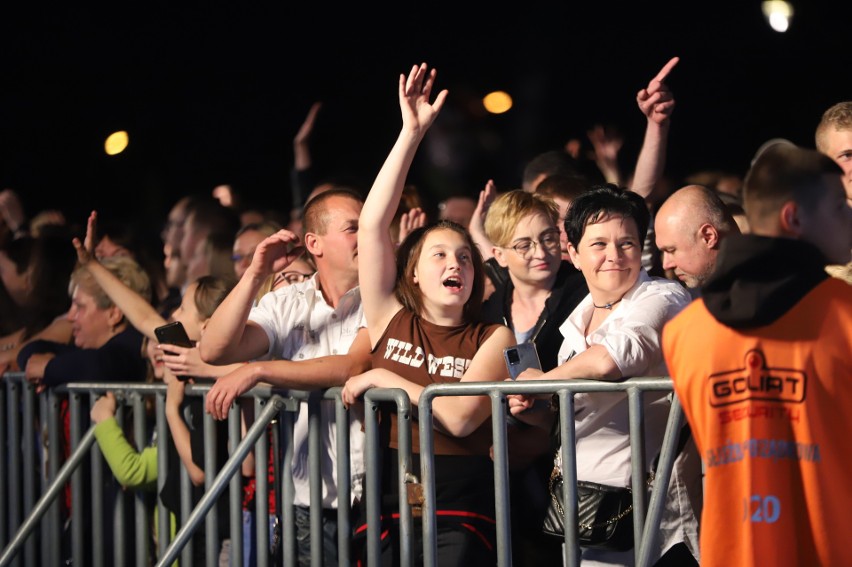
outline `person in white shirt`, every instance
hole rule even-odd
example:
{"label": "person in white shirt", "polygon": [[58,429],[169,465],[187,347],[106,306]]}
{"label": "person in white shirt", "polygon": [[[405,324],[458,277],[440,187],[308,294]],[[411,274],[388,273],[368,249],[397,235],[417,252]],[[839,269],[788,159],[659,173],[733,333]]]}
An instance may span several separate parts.
{"label": "person in white shirt", "polygon": [[[342,386],[348,378],[369,368],[370,346],[366,331],[358,283],[357,240],[358,220],[363,202],[360,196],[348,190],[331,190],[312,199],[304,209],[304,246],[299,246],[299,236],[287,230],[281,230],[258,244],[248,268],[232,292],[223,302],[211,318],[199,347],[204,361],[219,364],[252,360],[249,364],[216,381],[207,396],[207,411],[217,419],[224,419],[236,398],[261,382],[292,389],[309,390]],[[333,401],[323,402],[321,432],[322,441],[323,553],[325,565],[337,565],[337,473],[336,435]],[[308,421],[307,402],[302,402],[294,433],[294,452],[291,468],[295,489],[297,541],[300,565],[310,565],[310,495],[308,463]],[[253,307],[258,290],[269,275],[281,272],[306,250],[315,258],[317,272],[309,279],[268,293]],[[350,447],[352,496],[357,497],[364,474],[362,422],[350,413]]]}
{"label": "person in white shirt", "polygon": [[[642,245],[649,221],[649,213],[641,196],[610,184],[594,187],[573,202],[565,221],[571,261],[584,274],[590,292],[569,315],[560,328],[564,339],[558,355],[558,366],[547,372],[531,369],[519,375],[518,380],[592,379],[617,381],[632,377],[667,375],[661,347],[661,332],[664,325],[691,301],[689,294],[680,284],[666,279],[650,277],[641,264]],[[577,479],[627,488],[631,483],[631,463],[627,397],[625,393],[596,392],[575,395]],[[696,484],[700,495],[700,463],[693,451],[684,449],[674,470],[661,526],[662,545],[655,557],[670,551],[680,564],[695,565],[698,552],[698,520],[701,511],[695,509],[695,491],[686,487]],[[644,396],[646,462],[650,463],[661,447],[670,405],[665,392],[646,392]],[[553,413],[534,409],[532,396],[509,396],[510,413],[529,423],[550,426]],[[634,550],[620,552],[581,548],[582,565],[633,565]],[[555,460],[561,465],[561,450]]]}

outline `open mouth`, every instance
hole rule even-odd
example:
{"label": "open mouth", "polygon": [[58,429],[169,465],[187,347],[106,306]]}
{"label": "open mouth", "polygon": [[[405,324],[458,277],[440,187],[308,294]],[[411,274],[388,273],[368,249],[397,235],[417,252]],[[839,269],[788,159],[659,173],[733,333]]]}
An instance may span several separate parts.
{"label": "open mouth", "polygon": [[461,279],[455,276],[451,276],[443,281],[443,285],[447,288],[457,290],[461,289],[463,285]]}

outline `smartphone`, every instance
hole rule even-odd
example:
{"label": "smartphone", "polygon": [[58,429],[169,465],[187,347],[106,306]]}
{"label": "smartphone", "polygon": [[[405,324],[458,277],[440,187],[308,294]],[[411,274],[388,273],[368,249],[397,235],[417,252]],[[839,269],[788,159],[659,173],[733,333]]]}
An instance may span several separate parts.
{"label": "smartphone", "polygon": [[[190,340],[181,322],[175,321],[162,326],[155,328],[155,334],[160,344],[171,344],[183,347],[190,348],[195,346],[194,342]],[[191,377],[188,376],[176,376],[179,380],[184,381]]]}
{"label": "smartphone", "polygon": [[515,380],[520,373],[529,368],[541,369],[540,360],[534,343],[528,342],[505,348],[504,351],[504,358],[512,380]]}
{"label": "smartphone", "polygon": [[183,347],[190,348],[196,346],[189,338],[181,322],[175,321],[166,324],[155,329],[155,334],[159,343],[164,344],[172,344]]}

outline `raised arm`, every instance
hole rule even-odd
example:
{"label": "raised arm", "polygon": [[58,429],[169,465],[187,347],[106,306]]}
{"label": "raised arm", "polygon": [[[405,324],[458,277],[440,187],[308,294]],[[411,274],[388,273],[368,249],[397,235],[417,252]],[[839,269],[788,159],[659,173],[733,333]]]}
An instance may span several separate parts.
{"label": "raised arm", "polygon": [[264,331],[257,325],[247,320],[258,291],[270,274],[283,271],[287,266],[304,252],[304,248],[296,245],[299,240],[298,236],[288,230],[281,230],[262,241],[255,250],[251,263],[241,279],[213,313],[198,345],[201,357],[204,362],[220,365],[246,361],[263,355],[269,350],[269,341]]}
{"label": "raised arm", "polygon": [[675,104],[673,95],[664,81],[679,61],[679,57],[673,57],[649,83],[647,87],[640,90],[637,95],[637,104],[647,119],[647,123],[644,141],[638,158],[633,178],[632,190],[641,195],[647,200],[652,201],[656,198],[654,192],[664,171],[670,120]]}
{"label": "raised arm", "polygon": [[[400,74],[398,92],[403,125],[400,134],[376,178],[364,204],[359,220],[358,241],[360,289],[372,345],[376,344],[391,318],[400,306],[393,294],[396,276],[394,252],[395,248],[389,233],[393,217],[399,205],[405,181],[417,149],[426,133],[440,111],[447,96],[447,90],[440,91],[433,104],[429,102],[436,74],[435,68],[429,71],[425,63],[418,66],[413,66],[408,76]],[[382,271],[377,266],[386,267]]]}
{"label": "raised arm", "polygon": [[493,257],[493,244],[487,236],[485,232],[484,225],[488,210],[493,202],[497,195],[497,191],[496,186],[493,180],[489,178],[484,188],[479,195],[477,205],[472,216],[468,229],[474,242],[478,246],[483,262]]}
{"label": "raised arm", "polygon": [[291,175],[291,181],[293,194],[292,207],[296,208],[303,207],[308,196],[313,188],[315,181],[312,169],[312,160],[310,148],[310,141],[316,118],[322,105],[318,100],[312,104],[304,121],[293,140],[294,163]]}
{"label": "raised arm", "polygon": [[157,479],[157,450],[155,446],[146,447],[139,451],[131,444],[116,420],[115,415],[117,402],[114,393],[107,391],[93,406],[90,413],[92,422],[96,424],[94,433],[104,457],[117,480],[123,487],[134,488],[155,488],[155,483]]}
{"label": "raised arm", "polygon": [[188,471],[193,486],[202,486],[205,480],[205,471],[193,461],[191,437],[189,429],[181,414],[181,406],[185,393],[185,383],[180,381],[175,376],[170,376],[165,379],[167,383],[167,391],[165,409],[165,414],[172,438],[181,461]]}
{"label": "raised arm", "polygon": [[154,331],[156,327],[163,325],[167,322],[148,301],[126,285],[118,278],[95,259],[93,255],[97,218],[97,211],[92,211],[88,218],[86,235],[83,243],[76,237],[72,240],[80,265],[84,266],[110,299],[122,312],[128,320],[138,331],[152,340],[157,340]]}

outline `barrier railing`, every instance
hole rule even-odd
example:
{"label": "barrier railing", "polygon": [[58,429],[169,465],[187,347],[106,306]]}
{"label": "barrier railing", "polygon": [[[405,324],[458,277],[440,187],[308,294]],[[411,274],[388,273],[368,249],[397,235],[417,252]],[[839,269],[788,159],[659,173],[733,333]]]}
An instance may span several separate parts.
{"label": "barrier railing", "polygon": [[[133,547],[120,537],[114,541],[115,557],[106,558],[93,542],[104,537],[104,508],[103,479],[103,460],[91,429],[81,427],[94,400],[106,390],[115,391],[120,402],[117,418],[121,424],[125,405],[133,406],[132,434],[137,441],[147,439],[144,398],[155,397],[155,428],[162,448],[169,432],[165,416],[165,385],[132,383],[75,383],[37,395],[21,373],[5,373],[0,391],[0,545],[0,565],[61,565],[62,518],[58,500],[70,481],[71,507],[71,555],[75,564],[121,564],[132,548],[135,565],[150,565],[147,541],[154,510],[153,499],[134,494],[132,499],[119,499],[116,534],[127,533],[121,506],[134,505]],[[192,534],[205,522],[207,565],[218,565],[218,522],[228,521],[232,560],[243,556],[240,465],[253,448],[255,456],[256,504],[255,544],[260,551],[269,546],[267,490],[268,440],[264,433],[277,418],[272,434],[282,440],[276,457],[283,465],[277,489],[283,565],[296,565],[293,480],[284,465],[292,461],[293,426],[298,408],[307,408],[309,421],[311,564],[323,565],[320,401],[331,400],[335,403],[338,455],[349,455],[349,415],[340,398],[340,387],[320,392],[277,391],[261,385],[242,397],[254,401],[256,419],[244,435],[240,429],[241,411],[236,403],[228,417],[229,458],[218,471],[216,465],[214,420],[204,415],[205,459],[205,494],[195,507],[191,507],[189,474],[181,466],[181,529],[171,538],[168,510],[160,503],[156,506],[157,526],[156,566],[167,566],[179,558],[182,565],[193,565]],[[498,566],[511,566],[511,546],[506,396],[511,394],[556,395],[560,406],[560,430],[563,447],[574,446],[574,394],[617,390],[627,393],[631,442],[633,486],[644,486],[646,470],[643,428],[643,394],[648,391],[672,391],[670,379],[638,378],[616,383],[591,380],[433,384],[425,389],[418,402],[421,448],[422,517],[425,566],[436,565],[437,552],[434,471],[432,403],[437,396],[487,396],[491,398]],[[378,434],[378,405],[395,404],[399,419],[399,494],[406,495],[406,484],[417,481],[411,453],[411,403],[403,390],[371,389],[364,395],[365,472],[368,565],[380,564],[381,451]],[[646,517],[646,492],[633,490],[636,565],[649,565],[656,540],[665,494],[676,454],[676,441],[684,418],[674,397]],[[579,565],[579,549],[576,543],[576,457],[573,451],[563,451],[566,566]],[[411,504],[400,497],[400,565],[413,565]],[[338,565],[350,566],[350,509],[342,505],[338,511]],[[67,397],[72,454],[66,459],[60,456],[60,406]],[[168,451],[157,451],[158,493],[162,489],[168,467]],[[229,489],[230,518],[219,518],[214,503]],[[338,483],[338,502],[351,502],[350,483]],[[350,478],[349,458],[338,458],[338,478]],[[186,396],[206,396],[209,384],[186,387]],[[85,488],[91,488],[91,522],[84,522]],[[257,566],[264,567],[271,561],[266,553],[257,553]],[[91,471],[87,479],[82,468],[88,454]],[[48,430],[45,444],[37,427]]]}
{"label": "barrier railing", "polygon": [[[575,446],[574,394],[597,392],[627,392],[631,451],[632,483],[634,487],[645,486],[646,479],[643,395],[645,391],[672,391],[670,378],[643,377],[617,382],[587,380],[459,383],[428,385],[421,394],[418,408],[421,447],[431,448],[434,436],[432,405],[434,398],[441,396],[487,396],[491,398],[497,533],[497,548],[498,566],[511,566],[511,539],[509,530],[508,463],[506,412],[506,396],[512,394],[557,395],[559,400],[560,436],[562,447]],[[577,527],[576,456],[575,451],[564,451],[562,464],[564,485],[565,535],[565,566],[572,567],[579,565],[579,547],[576,540]],[[424,565],[429,567],[437,565],[437,527],[435,507],[434,456],[432,450],[421,453],[422,478],[425,499],[423,510]],[[670,410],[659,467],[666,472],[655,477],[653,494],[658,497],[654,502],[653,527],[657,528],[661,516],[664,490],[668,485],[675,456],[675,443],[683,419],[679,404],[674,404]],[[635,558],[638,566],[649,564],[657,529],[645,531],[645,491],[633,490]]]}

